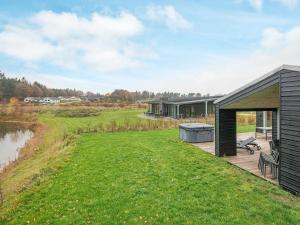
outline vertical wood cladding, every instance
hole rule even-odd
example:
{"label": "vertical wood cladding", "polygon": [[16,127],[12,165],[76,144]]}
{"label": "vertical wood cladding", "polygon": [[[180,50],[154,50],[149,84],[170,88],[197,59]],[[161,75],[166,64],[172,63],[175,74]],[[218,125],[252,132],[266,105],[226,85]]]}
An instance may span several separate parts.
{"label": "vertical wood cladding", "polygon": [[280,158],[279,181],[280,185],[285,188],[295,193],[300,193],[300,72],[294,71],[282,71],[280,78],[280,94],[281,98],[280,119]]}
{"label": "vertical wood cladding", "polygon": [[276,124],[278,123],[277,118],[277,111],[273,110],[275,111],[272,111],[272,138],[273,140],[277,140],[278,139],[277,134],[278,125]]}
{"label": "vertical wood cladding", "polygon": [[256,127],[263,127],[263,111],[257,111],[256,114]]}
{"label": "vertical wood cladding", "polygon": [[215,123],[216,129],[215,152],[217,156],[222,156],[226,155],[229,156],[236,155],[236,111],[234,110],[228,110],[220,109],[216,106],[216,125]]}

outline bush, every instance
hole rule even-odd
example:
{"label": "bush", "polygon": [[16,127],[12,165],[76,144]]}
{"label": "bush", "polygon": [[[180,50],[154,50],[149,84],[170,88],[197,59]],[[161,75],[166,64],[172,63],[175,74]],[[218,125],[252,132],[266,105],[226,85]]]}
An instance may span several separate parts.
{"label": "bush", "polygon": [[95,109],[73,109],[69,110],[58,110],[54,112],[55,116],[60,117],[83,117],[98,116],[100,113],[100,111]]}

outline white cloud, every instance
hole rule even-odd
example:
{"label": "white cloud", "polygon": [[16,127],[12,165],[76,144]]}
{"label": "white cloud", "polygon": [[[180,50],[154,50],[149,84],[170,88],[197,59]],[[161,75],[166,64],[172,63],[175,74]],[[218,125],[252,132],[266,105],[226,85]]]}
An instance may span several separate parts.
{"label": "white cloud", "polygon": [[291,9],[295,7],[297,5],[298,1],[299,0],[276,0],[278,1],[284,6],[285,6]]}
{"label": "white cloud", "polygon": [[[34,62],[43,61],[69,68],[73,68],[83,64],[93,67],[102,72],[109,72],[133,67],[141,64],[141,60],[145,57],[151,57],[155,54],[149,49],[141,49],[142,55],[138,54],[140,46],[134,43],[132,39],[142,34],[144,28],[142,23],[134,16],[126,12],[123,12],[116,16],[101,15],[96,13],[92,14],[90,18],[80,17],[73,13],[57,13],[50,11],[41,11],[30,18],[22,24],[10,24],[6,25],[0,35],[0,52],[8,55],[12,57],[26,61],[30,63]],[[131,54],[134,50],[135,54]]]}
{"label": "white cloud", "polygon": [[263,5],[263,0],[248,0],[251,5],[257,10],[261,10]]}
{"label": "white cloud", "polygon": [[288,52],[293,49],[293,50],[300,51],[300,26],[297,26],[286,32],[282,32],[274,28],[268,28],[263,31],[263,33],[261,42],[262,46],[270,49],[283,51],[284,52]]}
{"label": "white cloud", "polygon": [[284,38],[284,36],[281,32],[276,29],[272,28],[266,28],[263,32],[262,36],[261,45],[264,47],[269,48],[273,48],[281,46]]}
{"label": "white cloud", "polygon": [[[78,78],[62,76],[63,75],[52,74],[38,73],[30,71],[31,72],[26,73],[25,71],[25,78],[32,82],[36,81],[45,85],[50,88],[60,88],[64,89],[67,88],[80,90],[85,91],[89,91],[104,93],[110,90],[117,89],[115,88],[120,88],[118,85],[110,84],[103,82],[101,82],[89,80],[82,78]],[[21,79],[24,74],[20,77]],[[18,75],[15,76],[18,77]]]}
{"label": "white cloud", "polygon": [[[155,91],[164,91],[193,92],[216,94],[226,94],[265,74],[266,73],[284,64],[300,65],[300,26],[296,26],[286,32],[280,31],[274,28],[267,28],[262,33],[261,46],[251,52],[247,52],[243,54],[235,55],[231,56],[227,55],[221,55],[206,57],[206,61],[200,65],[201,61],[197,62],[193,68],[184,68],[180,70],[176,68],[172,71],[163,72],[159,73],[160,81],[155,83],[150,80],[146,83],[150,87],[156,87]],[[170,84],[170,79],[173,82]]]}
{"label": "white cloud", "polygon": [[[236,3],[242,3],[247,1],[250,5],[258,11],[260,11],[262,9],[263,5],[266,1],[267,0],[235,0]],[[299,0],[271,0],[274,2],[278,2],[285,7],[292,9],[297,5],[298,1]]]}
{"label": "white cloud", "polygon": [[39,35],[37,31],[25,29],[21,27],[14,26],[8,25],[3,32],[0,33],[0,51],[4,53],[26,61],[35,60],[45,57],[48,57],[56,51],[56,47],[44,41]]}
{"label": "white cloud", "polygon": [[183,17],[172,5],[160,6],[156,6],[152,5],[147,8],[147,12],[146,13],[149,19],[157,21],[161,21],[165,23],[167,27],[168,27],[172,30],[184,29],[188,29],[192,26],[190,22]]}

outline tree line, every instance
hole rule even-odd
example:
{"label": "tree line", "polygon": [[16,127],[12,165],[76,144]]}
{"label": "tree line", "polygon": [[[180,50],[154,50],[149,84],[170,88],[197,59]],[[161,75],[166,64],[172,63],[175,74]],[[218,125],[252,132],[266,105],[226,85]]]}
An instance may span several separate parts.
{"label": "tree line", "polygon": [[2,100],[9,99],[12,97],[18,97],[22,98],[29,97],[43,97],[47,96],[47,97],[70,96],[80,96],[84,94],[82,93],[84,92],[73,89],[62,89],[48,88],[44,85],[37,82],[29,83],[24,77],[20,79],[16,78],[10,78],[6,77],[4,73],[0,72],[0,99]]}
{"label": "tree line", "polygon": [[199,93],[193,93],[183,94],[175,92],[161,92],[157,93],[151,92],[145,90],[141,92],[139,91],[130,92],[130,91],[123,89],[117,89],[110,93],[105,95],[103,99],[110,102],[133,102],[145,100],[161,98],[180,97],[205,97],[209,96],[209,94],[203,95]]}
{"label": "tree line", "polygon": [[32,83],[26,80],[25,76],[21,79],[17,78],[11,78],[7,77],[4,73],[0,71],[0,101],[7,100],[13,97],[21,98],[32,97],[52,97],[65,96],[63,97],[71,96],[75,96],[79,97],[84,95],[87,96],[91,96],[102,97],[98,99],[101,99],[102,101],[117,102],[128,102],[132,103],[138,101],[164,97],[182,97],[205,96],[209,95],[201,95],[201,93],[193,93],[183,94],[175,92],[161,92],[157,93],[146,91],[130,91],[123,89],[117,89],[110,93],[103,95],[98,93],[88,92],[85,93],[82,91],[74,89],[61,89],[49,88],[42,84],[37,82]]}

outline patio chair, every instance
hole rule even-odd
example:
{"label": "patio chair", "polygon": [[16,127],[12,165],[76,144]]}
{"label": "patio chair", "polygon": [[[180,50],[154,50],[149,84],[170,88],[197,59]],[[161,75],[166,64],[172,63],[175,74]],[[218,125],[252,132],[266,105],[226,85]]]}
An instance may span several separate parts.
{"label": "patio chair", "polygon": [[258,163],[258,167],[265,178],[266,176],[267,165],[268,166],[270,166],[271,172],[273,178],[277,178],[278,176],[279,155],[279,152],[275,150],[275,151],[271,152],[273,153],[269,155],[263,152],[260,153],[259,161]]}
{"label": "patio chair", "polygon": [[279,147],[279,140],[271,140],[273,141],[269,141],[270,149],[270,150],[271,155],[273,151],[278,151]]}
{"label": "patio chair", "polygon": [[261,175],[262,173],[265,177],[266,173],[266,166],[264,160],[264,158],[261,151],[260,153],[259,162],[258,163],[258,167],[261,172]]}
{"label": "patio chair", "polygon": [[245,140],[238,140],[237,143],[237,148],[241,148],[246,150],[250,152],[250,154],[254,154],[254,149],[250,147],[254,147],[258,150],[261,150],[261,147],[255,142],[256,140],[255,138],[251,137]]}

